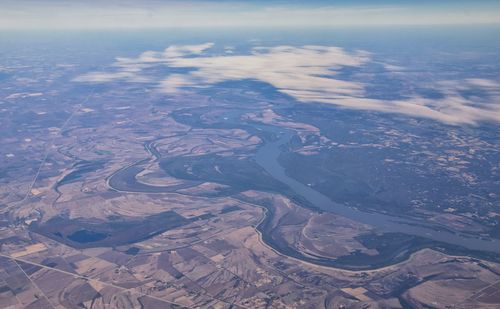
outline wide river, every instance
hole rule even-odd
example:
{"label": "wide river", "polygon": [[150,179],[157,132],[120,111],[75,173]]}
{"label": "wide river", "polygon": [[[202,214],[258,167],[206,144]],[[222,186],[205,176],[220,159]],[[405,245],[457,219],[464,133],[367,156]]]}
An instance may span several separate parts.
{"label": "wide river", "polygon": [[270,126],[260,126],[262,129],[280,134],[279,139],[275,141],[265,143],[258,151],[256,155],[256,161],[261,166],[271,175],[276,179],[290,187],[293,191],[321,210],[332,212],[359,222],[374,226],[384,232],[396,232],[418,236],[449,244],[461,246],[471,250],[487,251],[500,253],[500,243],[494,240],[489,240],[477,238],[470,235],[465,235],[440,228],[438,226],[429,224],[421,220],[412,220],[379,213],[365,212],[335,202],[323,194],[306,185],[305,185],[290,177],[285,173],[285,169],[279,163],[278,158],[281,152],[281,146],[287,143],[291,139],[293,132]]}
{"label": "wide river", "polygon": [[[256,162],[277,180],[286,185],[298,195],[317,208],[327,212],[331,212],[362,223],[375,227],[378,231],[388,233],[400,233],[422,237],[450,245],[457,246],[471,250],[500,254],[500,245],[498,241],[479,238],[474,236],[451,231],[441,226],[427,222],[423,220],[398,217],[380,213],[366,212],[335,202],[323,194],[287,175],[284,167],[280,165],[278,158],[283,150],[283,146],[289,142],[295,132],[284,128],[269,125],[252,123],[252,128],[277,135],[277,139],[271,141],[267,139],[265,143],[260,147],[255,157]],[[112,188],[121,191],[151,193],[172,192],[184,186],[164,187],[153,186],[137,182],[136,175],[143,170],[135,164],[117,172],[109,178],[108,183]],[[242,125],[240,117],[242,112],[233,110],[224,115],[224,122],[226,126],[245,129]],[[159,154],[154,152],[154,147],[149,146],[145,149],[153,156],[159,159]],[[197,122],[185,124],[194,126]],[[177,122],[183,122],[180,118]]]}

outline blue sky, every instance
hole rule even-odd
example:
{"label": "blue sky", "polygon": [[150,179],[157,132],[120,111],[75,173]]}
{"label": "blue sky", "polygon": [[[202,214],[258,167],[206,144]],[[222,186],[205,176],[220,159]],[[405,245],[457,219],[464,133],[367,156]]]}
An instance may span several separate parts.
{"label": "blue sky", "polygon": [[500,1],[484,0],[445,0],[441,1],[421,0],[417,1],[393,0],[376,1],[358,0],[327,1],[323,0],[308,1],[258,0],[251,1],[235,0],[196,0],[151,0],[137,1],[125,0],[119,1],[75,0],[71,1],[53,0],[0,0],[0,29],[71,29],[132,28],[188,27],[235,26],[251,27],[298,26],[391,25],[479,24],[487,24],[500,23]]}

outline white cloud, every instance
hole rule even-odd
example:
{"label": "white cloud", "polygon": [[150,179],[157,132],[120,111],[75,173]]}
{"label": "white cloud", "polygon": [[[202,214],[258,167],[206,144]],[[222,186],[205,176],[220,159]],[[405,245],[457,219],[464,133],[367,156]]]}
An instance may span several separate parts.
{"label": "white cloud", "polygon": [[[362,51],[348,52],[338,47],[318,46],[304,46],[300,47],[280,46],[269,48],[254,48],[249,55],[224,54],[220,55],[207,55],[203,52],[212,47],[212,43],[196,45],[172,46],[161,52],[146,51],[136,58],[117,58],[116,66],[119,70],[113,73],[95,72],[78,77],[75,81],[106,82],[117,80],[146,82],[152,80],[163,93],[176,93],[188,88],[206,87],[223,81],[249,79],[259,80],[271,84],[279,91],[305,103],[323,103],[336,105],[346,108],[405,114],[409,116],[428,118],[452,124],[474,124],[481,121],[500,121],[500,84],[492,80],[473,78],[460,81],[443,81],[435,84],[435,89],[444,94],[443,99],[428,99],[416,95],[406,100],[383,100],[371,98],[361,81],[345,80],[338,77],[339,70],[345,67],[360,67],[371,61],[370,53]],[[145,67],[164,65],[174,68],[185,68],[187,73],[176,73],[159,79],[152,76],[143,77]],[[490,102],[467,99],[458,93],[465,89],[479,89],[490,96]]]}
{"label": "white cloud", "polygon": [[127,68],[122,71],[118,72],[93,72],[79,76],[72,80],[78,82],[99,83],[103,83],[116,81],[120,81],[135,82],[144,83],[151,82],[150,78],[142,76],[135,74],[136,71],[130,70]]}
{"label": "white cloud", "polygon": [[470,78],[472,79],[466,79],[466,82],[470,84],[471,85],[487,88],[491,88],[493,89],[500,90],[500,83],[499,83],[495,81],[484,79],[474,78]]}
{"label": "white cloud", "polygon": [[214,45],[213,43],[204,43],[206,44],[192,45],[180,45],[182,46],[174,45],[169,47],[164,50],[163,56],[167,58],[171,58],[182,57],[188,55],[196,55],[200,54]]}

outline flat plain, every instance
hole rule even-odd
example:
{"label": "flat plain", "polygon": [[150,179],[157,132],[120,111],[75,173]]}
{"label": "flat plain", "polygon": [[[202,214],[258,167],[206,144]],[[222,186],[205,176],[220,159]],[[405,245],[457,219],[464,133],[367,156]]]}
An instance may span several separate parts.
{"label": "flat plain", "polygon": [[322,104],[304,104],[257,81],[242,81],[166,95],[137,83],[89,84],[64,81],[85,72],[79,66],[35,58],[27,68],[20,68],[14,55],[1,68],[8,76],[0,93],[1,134],[0,139],[0,307],[53,308],[498,308],[500,301],[499,165],[500,139],[492,123],[475,127],[447,126],[433,120],[344,109]]}

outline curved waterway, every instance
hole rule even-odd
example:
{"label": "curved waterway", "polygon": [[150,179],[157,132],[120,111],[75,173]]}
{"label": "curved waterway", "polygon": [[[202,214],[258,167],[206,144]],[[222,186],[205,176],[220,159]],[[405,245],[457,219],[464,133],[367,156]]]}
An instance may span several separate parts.
{"label": "curved waterway", "polygon": [[[116,191],[136,193],[169,193],[176,192],[177,190],[189,188],[200,184],[202,182],[191,181],[187,181],[181,184],[165,186],[148,184],[138,181],[136,176],[144,170],[143,164],[150,161],[150,159],[145,159],[117,171],[109,177],[107,181],[109,186]],[[147,152],[157,160],[161,158],[161,155],[154,146],[154,141],[143,144]]]}
{"label": "curved waterway", "polygon": [[390,216],[384,214],[363,212],[358,210],[333,201],[323,194],[306,185],[305,185],[286,175],[284,167],[280,165],[278,158],[281,152],[281,146],[285,145],[293,135],[292,131],[282,130],[269,126],[265,126],[266,130],[270,130],[279,134],[279,138],[275,141],[266,142],[258,151],[255,157],[258,164],[263,167],[266,171],[276,179],[290,187],[293,191],[319,209],[325,211],[335,213],[353,220],[367,224],[375,227],[382,232],[395,233],[402,233],[421,237],[444,243],[463,247],[470,250],[500,253],[500,244],[494,240],[488,240],[476,238],[469,235],[464,235],[447,230],[440,229],[433,225],[429,225],[422,221]]}
{"label": "curved waterway", "polygon": [[122,169],[116,172],[108,178],[108,185],[113,189],[117,191],[125,192],[138,193],[169,193],[176,192],[177,190],[189,188],[200,184],[202,182],[194,182],[192,181],[181,184],[167,186],[153,185],[140,182],[137,180],[136,176],[144,170],[144,168],[139,166],[140,162],[136,165],[132,165]]}
{"label": "curved waterway", "polygon": [[[356,221],[375,227],[377,232],[388,233],[399,233],[431,240],[435,244],[417,245],[413,249],[406,247],[399,250],[383,261],[373,264],[367,261],[367,265],[347,265],[342,262],[338,263],[333,259],[324,258],[312,259],[305,256],[284,244],[274,242],[263,227],[268,220],[272,220],[272,211],[268,211],[268,216],[259,227],[263,235],[263,239],[267,244],[286,255],[322,265],[351,269],[368,269],[391,264],[405,259],[410,253],[427,246],[438,246],[460,254],[469,249],[471,255],[486,254],[500,254],[500,246],[498,241],[477,238],[467,234],[462,234],[448,230],[443,227],[420,220],[393,216],[379,213],[369,213],[335,202],[323,194],[287,175],[284,167],[280,165],[278,159],[285,146],[294,135],[294,131],[287,129],[270,125],[253,123],[252,125],[243,125],[241,119],[242,110],[230,110],[222,116],[224,127],[243,128],[252,132],[270,133],[278,138],[273,140],[264,137],[265,142],[258,150],[255,157],[256,162],[274,178],[289,187],[294,193],[302,198],[319,210],[334,213]],[[136,175],[143,170],[140,165],[150,159],[145,160],[119,170],[107,180],[110,187],[120,191],[150,193],[158,193],[173,192],[187,185],[171,186],[164,187],[148,185],[137,181]],[[188,119],[175,119],[179,122],[195,127],[203,128],[212,127],[209,125],[200,125],[200,121],[196,118]],[[145,144],[145,149],[152,157],[159,159],[160,155],[156,150],[152,142]],[[196,181],[189,184],[196,185]],[[270,137],[266,134],[262,135]]]}

